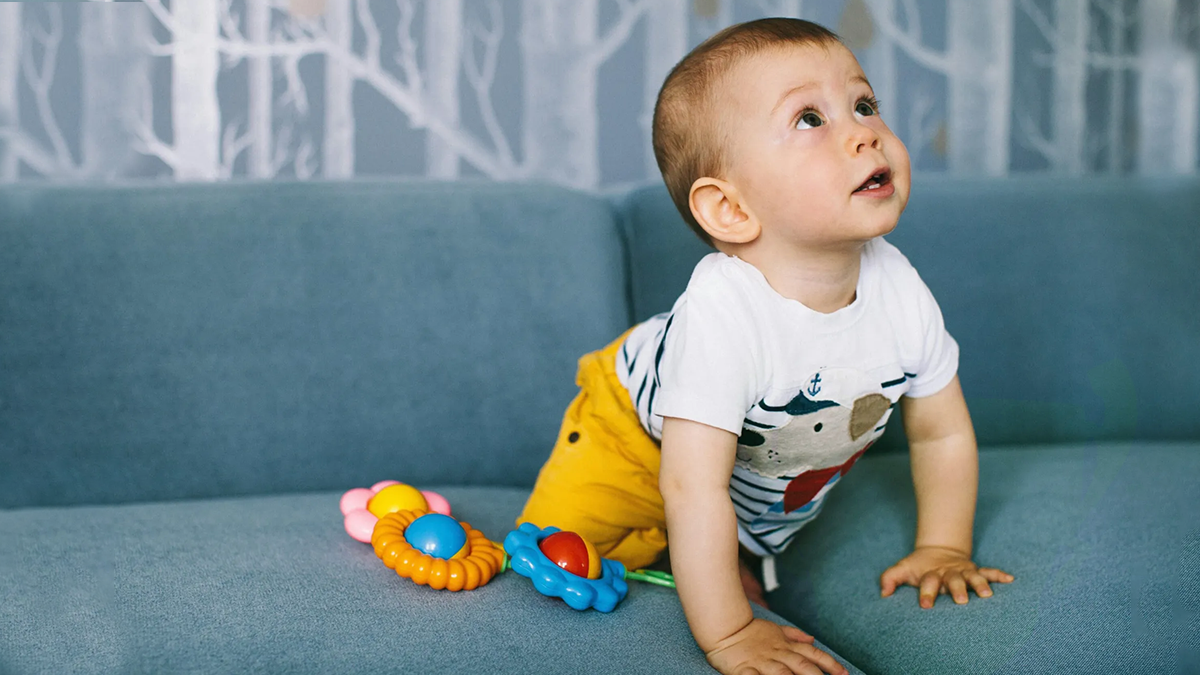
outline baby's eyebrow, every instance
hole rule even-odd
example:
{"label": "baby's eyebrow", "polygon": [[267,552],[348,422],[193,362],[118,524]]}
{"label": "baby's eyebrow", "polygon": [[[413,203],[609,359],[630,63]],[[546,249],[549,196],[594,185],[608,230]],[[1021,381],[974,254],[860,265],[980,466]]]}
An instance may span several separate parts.
{"label": "baby's eyebrow", "polygon": [[[805,89],[815,86],[818,83],[810,81],[799,85],[790,89],[784,93],[773,107],[770,114],[773,115],[783,103],[787,99],[794,94]],[[864,84],[869,88],[871,88],[869,81],[862,75],[855,74],[848,79],[848,84],[860,83]]]}

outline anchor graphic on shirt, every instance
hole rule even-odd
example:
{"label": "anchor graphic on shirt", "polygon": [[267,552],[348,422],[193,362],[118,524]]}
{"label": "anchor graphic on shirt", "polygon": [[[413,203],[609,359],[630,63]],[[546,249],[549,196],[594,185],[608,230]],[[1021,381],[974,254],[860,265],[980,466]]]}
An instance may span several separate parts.
{"label": "anchor graphic on shirt", "polygon": [[820,383],[822,378],[818,372],[811,380],[811,384],[807,391],[810,397],[815,397],[820,393],[821,389]]}

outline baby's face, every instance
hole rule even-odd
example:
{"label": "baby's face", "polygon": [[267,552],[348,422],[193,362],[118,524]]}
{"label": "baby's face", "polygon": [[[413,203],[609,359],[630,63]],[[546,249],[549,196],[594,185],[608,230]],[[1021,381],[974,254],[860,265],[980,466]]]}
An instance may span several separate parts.
{"label": "baby's face", "polygon": [[853,54],[841,44],[779,47],[748,58],[733,70],[725,95],[730,117],[726,118],[731,140],[727,178],[741,191],[752,214],[760,222],[764,238],[779,244],[811,248],[865,241],[892,231],[907,202],[910,186],[910,164],[906,149],[879,116],[870,86]]}

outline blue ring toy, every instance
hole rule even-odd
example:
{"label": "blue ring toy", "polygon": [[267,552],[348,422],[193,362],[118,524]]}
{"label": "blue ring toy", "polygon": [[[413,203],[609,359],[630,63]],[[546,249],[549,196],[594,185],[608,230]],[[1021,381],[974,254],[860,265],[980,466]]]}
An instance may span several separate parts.
{"label": "blue ring toy", "polygon": [[619,562],[601,557],[602,574],[599,579],[591,580],[566,571],[551,561],[539,548],[539,542],[544,538],[560,531],[557,527],[540,528],[530,523],[524,523],[507,535],[504,541],[504,548],[511,558],[510,567],[519,574],[530,579],[536,589],[545,596],[561,598],[569,607],[580,611],[592,608],[605,613],[611,612],[628,592],[625,566]]}

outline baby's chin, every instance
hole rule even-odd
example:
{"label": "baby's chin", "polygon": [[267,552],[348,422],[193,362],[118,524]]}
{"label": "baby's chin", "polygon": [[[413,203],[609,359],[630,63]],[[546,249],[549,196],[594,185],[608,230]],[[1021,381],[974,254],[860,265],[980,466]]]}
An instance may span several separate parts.
{"label": "baby's chin", "polygon": [[872,238],[886,235],[895,230],[906,205],[906,200],[898,200],[888,204],[880,204],[876,213],[867,213],[858,220],[864,235]]}
{"label": "baby's chin", "polygon": [[797,234],[796,243],[804,248],[817,248],[836,247],[842,244],[849,245],[859,244],[889,234],[894,231],[899,221],[898,215],[879,219],[854,218],[834,224],[807,227],[801,226],[794,230]]}
{"label": "baby's chin", "polygon": [[899,222],[899,217],[889,219],[879,227],[877,232],[873,236],[872,238],[881,236],[885,236],[895,230]]}

